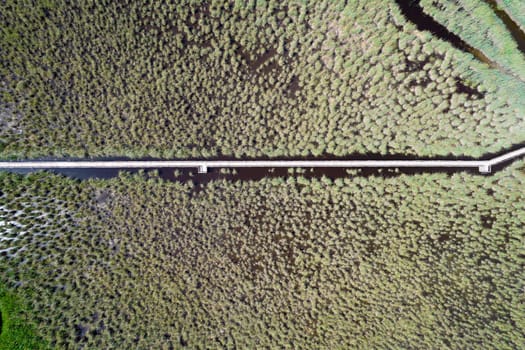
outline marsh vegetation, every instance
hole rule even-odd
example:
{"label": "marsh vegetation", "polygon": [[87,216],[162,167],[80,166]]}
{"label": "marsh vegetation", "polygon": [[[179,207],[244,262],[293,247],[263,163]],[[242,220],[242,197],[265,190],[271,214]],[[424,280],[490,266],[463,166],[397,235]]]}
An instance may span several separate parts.
{"label": "marsh vegetation", "polygon": [[[227,169],[209,174],[206,180],[184,171],[124,173],[113,179],[80,181],[44,172],[23,175],[0,172],[0,347],[26,341],[27,347],[102,349],[255,349],[266,348],[323,349],[404,348],[427,349],[525,349],[525,165],[522,160],[491,176],[457,173],[404,174],[396,171],[378,173],[337,170],[316,173],[308,169],[270,170],[256,174]],[[237,158],[382,156],[387,157],[477,157],[525,142],[525,71],[523,53],[514,31],[525,26],[523,1],[421,0],[401,3],[393,0],[245,1],[120,1],[0,1],[0,158],[83,157]],[[415,7],[433,21],[422,26],[407,15]]]}
{"label": "marsh vegetation", "polygon": [[[423,7],[458,35],[498,63],[505,71],[490,67],[476,58],[406,20],[395,1],[153,1],[147,4],[137,1],[78,1],[34,1],[31,6],[19,1],[5,1],[0,4],[0,27],[2,31],[0,149],[2,157],[76,156],[114,156],[178,158],[218,156],[248,157],[343,156],[351,154],[448,155],[478,156],[486,152],[496,152],[525,140],[523,59],[502,24],[478,13],[477,9],[491,11],[483,2],[459,2],[478,3],[475,11],[463,11],[460,16],[448,15],[457,8],[443,0]],[[480,41],[480,35],[490,37],[490,41]],[[467,28],[457,26],[468,22]]]}
{"label": "marsh vegetation", "polygon": [[26,175],[2,174],[0,262],[1,283],[29,302],[41,331],[54,347],[119,348],[338,348],[521,348],[524,344],[524,284],[525,174],[522,161],[490,177],[462,173],[453,175],[441,174],[401,175],[393,177],[362,177],[307,179],[301,173],[255,181],[216,180],[197,186],[189,182],[167,182],[142,175],[123,175],[117,179],[76,181],[44,173]]}

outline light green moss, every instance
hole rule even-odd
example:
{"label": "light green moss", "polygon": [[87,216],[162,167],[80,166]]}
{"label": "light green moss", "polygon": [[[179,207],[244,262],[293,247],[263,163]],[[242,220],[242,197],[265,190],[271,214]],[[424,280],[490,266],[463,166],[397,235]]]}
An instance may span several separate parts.
{"label": "light green moss", "polygon": [[48,343],[41,338],[36,330],[34,322],[32,318],[32,313],[22,306],[22,302],[12,292],[8,292],[4,287],[0,286],[0,305],[1,321],[0,344],[0,349],[11,350],[26,350],[49,349]]}

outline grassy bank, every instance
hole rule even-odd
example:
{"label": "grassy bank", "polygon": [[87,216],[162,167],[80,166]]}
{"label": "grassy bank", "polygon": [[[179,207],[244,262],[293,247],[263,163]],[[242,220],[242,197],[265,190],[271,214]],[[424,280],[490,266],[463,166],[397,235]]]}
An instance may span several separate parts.
{"label": "grassy bank", "polygon": [[0,349],[20,350],[37,349],[49,349],[48,344],[39,336],[32,318],[32,313],[27,311],[20,300],[15,296],[16,292],[10,292],[0,285],[0,312],[1,316],[0,343]]}

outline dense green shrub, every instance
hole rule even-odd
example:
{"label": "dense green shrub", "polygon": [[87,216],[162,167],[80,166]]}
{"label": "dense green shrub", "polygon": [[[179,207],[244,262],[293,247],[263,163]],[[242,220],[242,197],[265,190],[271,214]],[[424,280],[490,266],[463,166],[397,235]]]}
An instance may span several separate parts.
{"label": "dense green shrub", "polygon": [[75,1],[55,0],[26,2],[9,0],[0,3],[1,58],[0,63],[0,153],[3,157],[72,156],[111,156],[200,157],[226,155],[239,157],[323,155],[328,154],[343,156],[353,153],[440,155],[451,154],[477,156],[486,152],[495,152],[525,140],[525,84],[479,62],[426,32],[421,32],[403,18],[394,0],[357,1],[149,1]]}
{"label": "dense green shrub", "polygon": [[38,323],[54,347],[63,348],[274,348],[327,348],[508,349],[525,347],[525,259],[525,173],[523,161],[489,177],[467,174],[427,174],[386,178],[357,176],[338,179],[306,179],[301,175],[245,182],[217,180],[202,186],[189,183],[169,183],[137,176],[125,176],[108,181],[75,182],[52,175],[1,175],[0,218],[0,274],[1,282],[33,305]]}

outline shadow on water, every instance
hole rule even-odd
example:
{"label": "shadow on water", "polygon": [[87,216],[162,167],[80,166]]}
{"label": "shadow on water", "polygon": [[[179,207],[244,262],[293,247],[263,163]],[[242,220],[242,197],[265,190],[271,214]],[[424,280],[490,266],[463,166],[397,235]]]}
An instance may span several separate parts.
{"label": "shadow on water", "polygon": [[405,18],[411,22],[421,31],[429,31],[441,39],[448,42],[457,48],[465,52],[471,53],[475,57],[482,62],[487,64],[495,69],[496,64],[493,62],[479,50],[476,49],[468,44],[459,36],[451,32],[444,26],[438,22],[431,16],[425,13],[420,4],[420,0],[395,0]]}
{"label": "shadow on water", "polygon": [[[141,171],[146,178],[160,179],[171,182],[186,182],[191,181],[195,186],[202,185],[215,180],[248,181],[257,181],[268,178],[284,178],[301,176],[308,179],[325,177],[331,179],[354,177],[375,177],[390,178],[402,175],[413,175],[434,173],[449,174],[464,172],[473,175],[486,176],[491,174],[480,174],[477,169],[471,168],[357,168],[351,169],[347,168],[319,167],[315,168],[249,168],[221,169],[213,168],[204,174],[198,173],[196,169],[163,168],[159,169],[150,169]],[[81,168],[77,169],[44,169],[42,170],[80,180],[95,179],[105,179],[116,178],[121,173],[137,174],[140,170],[134,169],[92,169]],[[9,171],[21,174],[27,174],[38,170],[26,169],[13,169]],[[492,173],[499,171],[509,165],[512,161],[505,163],[492,168]]]}
{"label": "shadow on water", "polygon": [[[57,169],[43,169],[48,171],[81,180],[92,179],[106,179],[118,177],[120,171],[132,174],[143,172],[146,177],[159,178],[167,181],[180,182],[193,181],[196,185],[219,179],[225,179],[246,181],[267,178],[287,177],[292,174],[300,175],[309,178],[320,178],[324,176],[333,179],[354,176],[361,176],[365,177],[374,176],[387,178],[405,174],[410,175],[428,173],[444,173],[451,174],[459,172],[465,172],[479,175],[478,169],[469,168],[380,168],[353,168],[331,167],[302,168],[298,171],[287,168],[256,167],[252,168],[243,168],[227,169],[209,168],[207,173],[203,174],[198,173],[196,168],[153,168],[145,170],[134,168],[79,168]],[[525,147],[525,141],[503,151],[495,153],[487,153],[478,158],[449,156],[445,157],[421,157],[401,155],[353,154],[343,158],[331,156],[326,156],[314,158],[310,157],[287,157],[277,158],[281,160],[488,160]],[[134,159],[119,157],[117,158],[99,158],[91,160],[161,160],[163,159],[150,158]],[[514,160],[512,159],[492,167],[492,173],[499,171],[511,164]],[[14,173],[25,174],[39,170],[37,169],[5,169]],[[239,160],[238,158],[228,157],[214,157],[205,160]],[[256,160],[271,160],[276,158],[262,157]]]}

